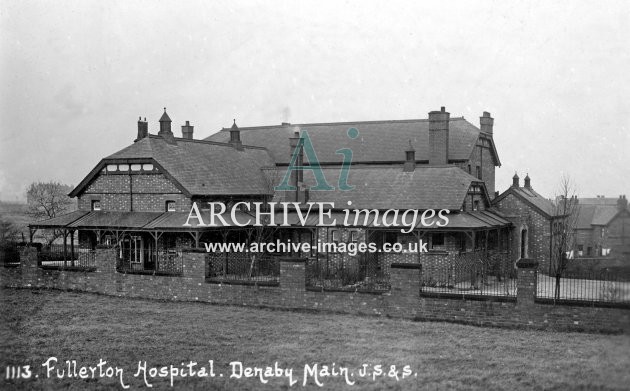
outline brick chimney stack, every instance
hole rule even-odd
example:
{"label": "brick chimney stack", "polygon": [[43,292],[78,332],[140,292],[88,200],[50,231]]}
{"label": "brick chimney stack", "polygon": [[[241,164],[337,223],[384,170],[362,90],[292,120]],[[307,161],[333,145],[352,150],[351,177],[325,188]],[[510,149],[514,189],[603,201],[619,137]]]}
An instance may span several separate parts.
{"label": "brick chimney stack", "polygon": [[513,179],[513,181],[512,186],[518,188],[520,186],[519,181],[520,178],[519,177],[517,173],[515,171],[515,173],[512,179]]}
{"label": "brick chimney stack", "polygon": [[148,123],[145,118],[143,122],[141,117],[140,116],[138,122],[138,126],[137,139],[134,141],[137,141],[148,136]]}
{"label": "brick chimney stack", "polygon": [[445,111],[445,107],[441,107],[441,111],[431,111],[429,114],[429,165],[448,165],[449,136],[449,127],[450,113]]}
{"label": "brick chimney stack", "polygon": [[617,201],[617,206],[619,211],[622,211],[627,209],[628,205],[628,201],[625,195],[620,195],[618,200]]}
{"label": "brick chimney stack", "polygon": [[234,118],[233,126],[230,129],[230,143],[235,149],[239,150],[243,150],[243,147],[242,142],[240,136],[240,130],[237,125]]}
{"label": "brick chimney stack", "polygon": [[182,126],[182,138],[192,140],[193,138],[193,136],[194,126],[190,125],[190,121],[186,121],[185,125]]}
{"label": "brick chimney stack", "polygon": [[405,162],[403,167],[403,171],[406,172],[411,172],[415,171],[416,165],[415,150],[412,145],[410,139],[409,142],[409,146],[405,151]]}
{"label": "brick chimney stack", "polygon": [[481,132],[483,132],[492,136],[493,132],[493,126],[494,120],[489,112],[484,111],[482,117],[480,117],[480,128]]}

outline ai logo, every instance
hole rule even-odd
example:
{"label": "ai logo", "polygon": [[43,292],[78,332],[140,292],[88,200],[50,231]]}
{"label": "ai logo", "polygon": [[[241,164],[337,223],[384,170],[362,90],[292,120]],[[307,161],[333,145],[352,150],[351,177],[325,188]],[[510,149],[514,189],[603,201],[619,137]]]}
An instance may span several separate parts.
{"label": "ai logo", "polygon": [[[295,186],[288,184],[293,171],[304,171],[308,170],[313,172],[317,184],[308,188],[311,190],[335,190],[335,188],[328,183],[326,179],[309,135],[307,131],[303,130],[301,134],[297,145],[292,154],[292,157],[284,177],[280,185],[273,187],[277,191],[289,191],[296,190]],[[335,153],[343,156],[343,160],[338,181],[338,189],[344,191],[351,190],[355,187],[348,184],[348,175],[352,159],[352,150],[349,148],[343,148],[335,151]],[[355,128],[349,128],[346,135],[351,139],[356,139],[359,135],[359,131]],[[309,166],[298,165],[301,150],[309,161]]]}

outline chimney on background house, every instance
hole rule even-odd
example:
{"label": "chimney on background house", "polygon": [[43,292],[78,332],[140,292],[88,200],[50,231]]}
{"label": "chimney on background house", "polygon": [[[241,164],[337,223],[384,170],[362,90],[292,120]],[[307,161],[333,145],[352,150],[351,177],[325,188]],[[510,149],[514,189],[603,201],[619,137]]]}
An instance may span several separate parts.
{"label": "chimney on background house", "polygon": [[242,142],[240,136],[240,130],[236,124],[235,119],[234,120],[233,124],[230,130],[230,142],[229,142],[235,149],[239,150],[243,150],[243,147]]}
{"label": "chimney on background house", "polygon": [[493,134],[493,124],[494,120],[489,112],[484,111],[482,117],[480,117],[480,131],[488,134],[491,135]]}
{"label": "chimney on background house", "polygon": [[158,133],[163,139],[169,143],[175,143],[174,136],[171,130],[171,125],[172,121],[166,112],[166,108],[164,108],[164,112],[162,116],[159,121],[160,125],[160,129]]}
{"label": "chimney on background house", "polygon": [[[295,187],[297,189],[293,193],[292,197],[288,197],[291,201],[300,202],[300,193],[302,189],[303,185],[303,170],[293,170],[291,174],[290,185]],[[297,131],[295,131],[293,137],[289,137],[290,151],[290,160],[291,162],[294,153],[299,144],[300,138],[300,133]],[[300,147],[297,153],[297,161],[294,163],[298,166],[303,166],[303,149],[304,148]]]}
{"label": "chimney on background house", "polygon": [[512,187],[514,187],[518,188],[520,186],[519,181],[520,178],[519,177],[517,173],[515,171],[515,173],[512,179],[513,179]]}
{"label": "chimney on background house", "polygon": [[628,201],[625,195],[620,195],[618,200],[617,201],[617,206],[619,211],[622,211],[627,209],[628,205]]}
{"label": "chimney on background house", "polygon": [[449,136],[449,127],[450,113],[445,111],[445,107],[441,107],[441,111],[431,111],[429,114],[429,165],[448,165]]}
{"label": "chimney on background house", "polygon": [[524,179],[524,187],[528,189],[531,189],[531,180],[528,173]]}
{"label": "chimney on background house", "polygon": [[416,165],[415,150],[412,145],[410,139],[409,142],[409,146],[405,151],[405,162],[403,167],[403,171],[406,172],[411,172],[415,171]]}
{"label": "chimney on background house", "polygon": [[138,128],[137,139],[134,141],[137,141],[148,136],[148,123],[145,118],[143,122],[141,117],[139,117],[138,124]]}
{"label": "chimney on background house", "polygon": [[193,138],[193,136],[194,126],[190,125],[190,121],[186,121],[185,125],[182,126],[182,138],[192,140]]}

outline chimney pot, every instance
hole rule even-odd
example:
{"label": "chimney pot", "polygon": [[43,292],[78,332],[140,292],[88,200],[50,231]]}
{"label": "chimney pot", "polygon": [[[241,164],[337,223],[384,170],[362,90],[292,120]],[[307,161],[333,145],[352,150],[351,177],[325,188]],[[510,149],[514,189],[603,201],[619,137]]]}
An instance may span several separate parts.
{"label": "chimney pot", "polygon": [[190,125],[190,121],[186,121],[185,123],[186,124],[181,127],[182,131],[182,138],[192,140],[193,138],[194,128],[195,127]]}
{"label": "chimney pot", "polygon": [[530,189],[531,189],[531,184],[530,180],[531,182],[529,175],[527,174],[524,180],[524,187]]}
{"label": "chimney pot", "polygon": [[618,200],[617,201],[618,210],[621,211],[626,210],[628,206],[628,202],[625,195],[620,195]]}
{"label": "chimney pot", "polygon": [[480,117],[480,128],[481,132],[491,135],[493,134],[493,124],[494,120],[489,112],[484,111],[482,117]]}
{"label": "chimney pot", "polygon": [[148,136],[148,124],[145,119],[143,122],[140,116],[138,122],[137,137],[135,141],[137,141]]}

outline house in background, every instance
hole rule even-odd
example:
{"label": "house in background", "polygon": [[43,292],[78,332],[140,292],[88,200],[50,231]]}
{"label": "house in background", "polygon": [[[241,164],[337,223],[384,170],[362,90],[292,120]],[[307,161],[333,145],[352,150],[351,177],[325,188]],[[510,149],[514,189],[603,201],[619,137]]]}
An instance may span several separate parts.
{"label": "house in background", "polygon": [[531,179],[527,173],[523,186],[520,186],[520,177],[515,173],[512,186],[495,198],[492,203],[514,224],[513,237],[513,242],[517,244],[518,257],[523,258],[531,257],[539,261],[541,270],[551,273],[553,250],[553,242],[555,238],[554,224],[561,222],[564,217],[557,210],[554,203],[542,196],[532,188]]}
{"label": "house in background", "polygon": [[[495,199],[495,168],[501,164],[493,138],[494,119],[486,112],[480,117],[479,128],[462,117],[453,117],[443,108],[430,112],[427,119],[331,123],[295,124],[239,128],[235,123],[203,140],[195,139],[193,126],[186,120],[179,138],[171,130],[172,121],[165,110],[160,120],[158,133],[150,135],[147,120],[139,120],[135,141],[127,147],[103,159],[69,195],[78,198],[78,210],[65,216],[32,224],[33,228],[61,228],[78,237],[81,246],[112,245],[119,249],[118,262],[126,272],[161,272],[170,265],[181,247],[200,247],[202,242],[248,242],[261,237],[253,227],[239,227],[226,213],[227,224],[208,226],[197,224],[185,225],[193,202],[204,207],[209,202],[222,202],[229,206],[239,202],[299,201],[334,202],[333,216],[339,216],[336,226],[319,227],[312,218],[303,227],[295,213],[289,215],[290,227],[275,227],[264,237],[299,242],[372,242],[382,244],[427,242],[429,251],[425,253],[398,252],[355,255],[322,251],[292,254],[311,259],[316,272],[338,277],[348,283],[347,270],[360,271],[363,280],[379,280],[393,262],[422,263],[424,284],[456,285],[463,279],[470,281],[493,274],[505,279],[513,272],[512,263],[520,257],[535,257],[545,262],[547,241],[551,240],[546,226],[554,219],[544,198],[533,191],[528,177],[521,188],[517,178],[513,186]],[[400,233],[400,227],[384,226],[371,217],[349,227],[343,226],[342,209],[367,209],[382,212],[388,209],[449,210],[449,225],[418,225],[408,234]],[[292,157],[307,135],[317,154],[317,162],[310,162],[303,149],[297,151],[300,163],[306,165],[317,163],[334,189],[324,191],[310,190],[315,181],[312,170],[294,171],[289,181],[295,190],[274,192],[287,169]],[[353,189],[343,191],[338,185],[348,150],[353,157],[345,180]],[[222,255],[210,269],[235,270],[230,261],[237,262],[236,255]],[[234,217],[244,222],[250,216],[247,210],[239,210]]]}
{"label": "house in background", "polygon": [[579,258],[589,258],[606,257],[617,260],[630,261],[630,212],[626,195],[621,195],[617,198],[607,198],[602,195],[595,198],[579,198],[577,224],[575,230],[575,244],[574,257]]}

